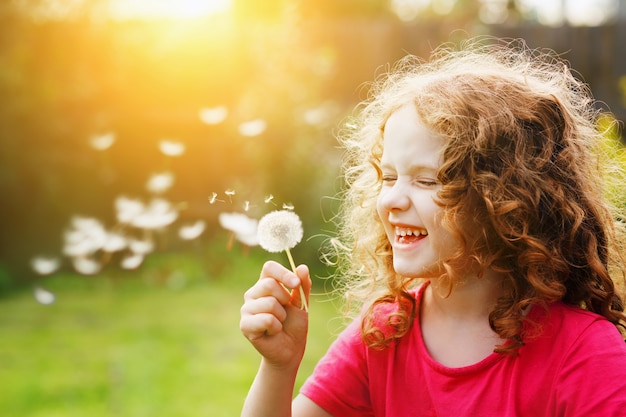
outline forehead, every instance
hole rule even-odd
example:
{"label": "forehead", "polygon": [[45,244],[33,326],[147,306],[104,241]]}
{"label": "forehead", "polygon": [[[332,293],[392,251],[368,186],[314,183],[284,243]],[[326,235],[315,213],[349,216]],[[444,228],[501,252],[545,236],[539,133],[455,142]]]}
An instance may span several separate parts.
{"label": "forehead", "polygon": [[428,167],[437,168],[441,165],[444,142],[443,137],[433,131],[421,122],[413,105],[405,105],[392,113],[385,123],[383,130],[383,145],[382,164],[420,165]]}

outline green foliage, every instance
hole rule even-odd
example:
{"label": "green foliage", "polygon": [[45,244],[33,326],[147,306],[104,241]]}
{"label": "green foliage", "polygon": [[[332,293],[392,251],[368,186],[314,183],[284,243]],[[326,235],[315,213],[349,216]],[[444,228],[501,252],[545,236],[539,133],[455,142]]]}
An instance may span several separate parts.
{"label": "green foliage", "polygon": [[[305,112],[323,105],[329,98],[323,85],[331,75],[322,48],[309,46],[295,16],[283,16],[279,21],[246,23],[217,18],[188,22],[90,20],[86,16],[64,21],[36,21],[18,13],[0,14],[0,86],[4,99],[0,111],[0,190],[6,198],[0,214],[0,253],[16,283],[26,284],[35,278],[28,267],[29,259],[42,253],[57,255],[61,250],[62,235],[73,215],[92,216],[113,224],[113,200],[120,195],[147,199],[145,184],[150,174],[166,170],[175,172],[175,186],[165,197],[185,204],[180,221],[202,218],[217,226],[216,211],[242,211],[243,200],[250,200],[261,215],[264,195],[275,194],[277,204],[290,201],[310,226],[320,229],[319,200],[332,192],[332,178],[337,172],[332,126],[336,124],[343,108],[331,105],[323,126],[313,126],[302,121]],[[178,160],[166,160],[156,145],[166,137],[185,143],[187,151]],[[228,118],[219,125],[205,125],[197,115],[201,108],[221,105],[228,109]],[[241,123],[258,118],[267,122],[268,129],[258,137],[245,137],[237,132]],[[112,148],[100,152],[89,147],[90,136],[113,131],[117,138]],[[233,187],[241,198],[235,203],[210,207],[207,201],[212,192],[222,193]]]}
{"label": "green foliage", "polygon": [[601,150],[605,159],[603,163],[607,170],[606,175],[606,192],[607,196],[615,206],[619,207],[626,214],[626,189],[623,184],[626,184],[626,148],[623,143],[618,124],[613,115],[602,115],[598,121],[598,129],[603,133],[601,146]]}
{"label": "green foliage", "polygon": [[1,262],[0,263],[0,294],[2,294],[6,292],[15,285],[7,267]]}
{"label": "green foliage", "polygon": [[[0,355],[2,359],[0,385],[0,414],[10,416],[39,417],[169,416],[182,417],[188,416],[225,417],[237,415],[259,363],[259,356],[241,335],[238,328],[239,314],[243,293],[257,277],[260,264],[256,261],[234,263],[223,271],[231,277],[207,277],[201,273],[201,263],[192,256],[156,257],[140,272],[119,276],[108,274],[96,277],[85,277],[66,273],[53,276],[44,283],[57,296],[56,303],[46,306],[37,304],[29,292],[16,293],[0,302]],[[326,296],[317,295],[312,300],[310,341],[298,381],[299,387],[328,346],[342,324],[333,305]]]}

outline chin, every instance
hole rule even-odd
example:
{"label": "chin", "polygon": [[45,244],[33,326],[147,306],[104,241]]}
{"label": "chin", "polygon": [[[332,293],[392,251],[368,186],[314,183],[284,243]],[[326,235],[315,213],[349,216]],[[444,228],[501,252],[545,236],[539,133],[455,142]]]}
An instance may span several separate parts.
{"label": "chin", "polygon": [[424,270],[420,268],[416,269],[417,268],[408,268],[407,266],[403,265],[394,265],[394,269],[397,274],[407,278],[419,278],[423,276],[423,273],[420,273]]}
{"label": "chin", "polygon": [[432,265],[428,267],[420,266],[414,266],[395,264],[394,262],[394,268],[395,272],[403,277],[409,278],[420,279],[431,279],[440,277],[445,271],[441,266],[437,265]]}

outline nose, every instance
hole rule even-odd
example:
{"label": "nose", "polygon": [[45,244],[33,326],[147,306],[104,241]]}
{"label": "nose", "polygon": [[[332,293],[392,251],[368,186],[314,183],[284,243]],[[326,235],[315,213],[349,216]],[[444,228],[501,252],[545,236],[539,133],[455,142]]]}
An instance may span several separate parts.
{"label": "nose", "polygon": [[383,186],[379,194],[378,202],[380,207],[385,209],[387,211],[400,211],[407,210],[410,205],[410,199],[408,193],[408,185],[397,179],[392,186]]}

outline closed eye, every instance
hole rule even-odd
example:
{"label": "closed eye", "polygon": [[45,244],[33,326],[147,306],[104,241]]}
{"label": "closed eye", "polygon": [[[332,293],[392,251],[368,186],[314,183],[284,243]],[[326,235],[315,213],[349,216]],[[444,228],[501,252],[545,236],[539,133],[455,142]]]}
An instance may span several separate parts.
{"label": "closed eye", "polygon": [[433,187],[438,185],[438,182],[435,180],[425,179],[416,180],[418,181],[416,182],[422,186],[429,187]]}

